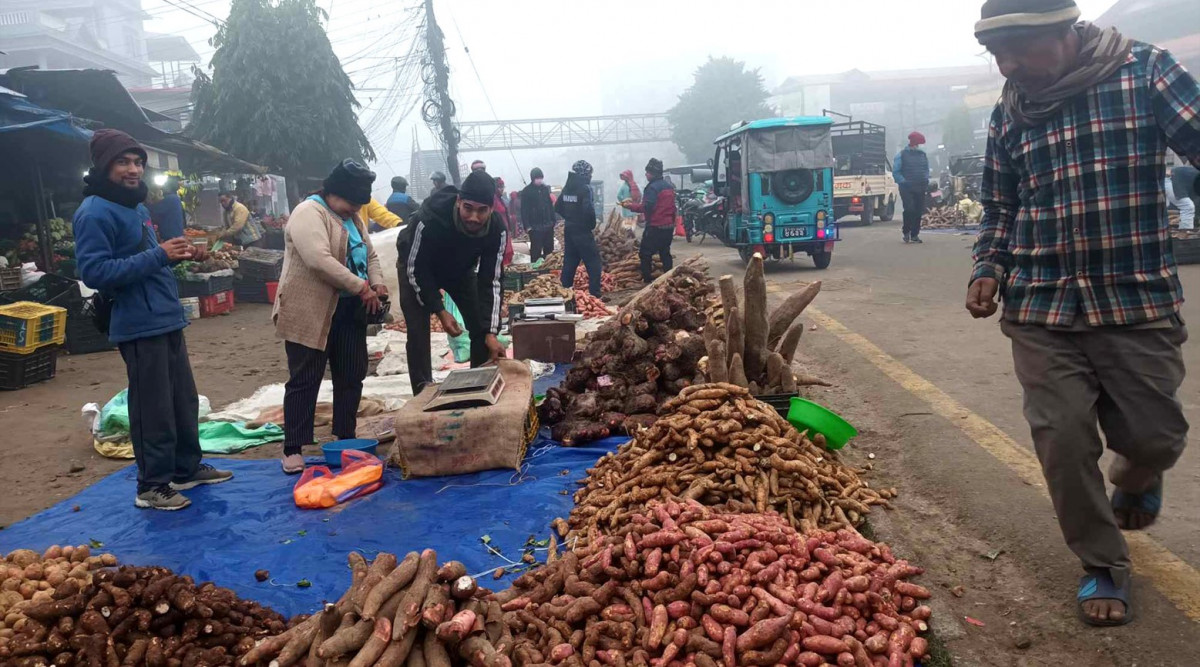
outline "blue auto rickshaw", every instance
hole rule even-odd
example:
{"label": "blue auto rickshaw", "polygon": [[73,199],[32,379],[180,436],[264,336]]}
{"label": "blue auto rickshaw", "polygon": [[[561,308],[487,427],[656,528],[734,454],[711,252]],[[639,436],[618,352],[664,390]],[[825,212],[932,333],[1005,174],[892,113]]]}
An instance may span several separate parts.
{"label": "blue auto rickshaw", "polygon": [[832,215],[834,159],[831,138],[832,119],[825,117],[787,117],[740,123],[714,142],[717,147],[713,162],[715,192],[723,198],[724,242],[737,250],[745,262],[756,252],[771,260],[794,259],[799,253],[811,256],[818,269],[826,269],[830,264],[835,243],[841,239]]}

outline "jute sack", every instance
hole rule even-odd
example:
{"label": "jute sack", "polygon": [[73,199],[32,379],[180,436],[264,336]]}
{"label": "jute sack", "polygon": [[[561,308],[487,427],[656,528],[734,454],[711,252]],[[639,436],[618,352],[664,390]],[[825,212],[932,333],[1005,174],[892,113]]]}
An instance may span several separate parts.
{"label": "jute sack", "polygon": [[496,405],[461,409],[451,409],[427,412],[423,409],[434,398],[436,386],[427,387],[396,414],[394,421],[396,442],[390,462],[399,467],[404,478],[455,475],[494,469],[519,469],[527,448],[536,436],[539,426],[532,398],[532,375],[528,365],[521,361],[501,360],[500,367],[505,387]]}

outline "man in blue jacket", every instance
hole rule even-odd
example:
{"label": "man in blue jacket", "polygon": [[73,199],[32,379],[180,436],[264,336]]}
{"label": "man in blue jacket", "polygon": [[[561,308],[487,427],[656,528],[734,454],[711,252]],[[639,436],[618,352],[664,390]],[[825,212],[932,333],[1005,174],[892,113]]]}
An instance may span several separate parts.
{"label": "man in blue jacket", "polygon": [[189,259],[203,259],[203,251],[195,250],[185,238],[174,238],[159,243],[141,204],[146,199],[147,185],[142,181],[147,153],[132,137],[115,129],[96,130],[90,145],[93,166],[85,178],[84,199],[74,216],[73,225],[79,273],[84,283],[102,293],[112,304],[108,336],[118,346],[127,367],[130,429],[138,471],[136,507],[163,510],[180,510],[191,504],[179,491],[230,480],[233,474],[202,463],[198,431],[198,397],[182,331],[187,324],[170,264]]}
{"label": "man in blue jacket", "polygon": [[915,131],[909,135],[909,145],[898,153],[894,161],[893,175],[899,187],[903,208],[903,239],[905,243],[923,243],[919,237],[921,222],[925,212],[925,197],[930,180],[930,169],[928,157],[920,147],[926,142],[924,135]]}
{"label": "man in blue jacket", "polygon": [[174,176],[168,176],[162,187],[162,197],[156,202],[148,206],[152,222],[158,230],[160,237],[169,239],[184,236],[185,220],[185,214],[179,194],[179,179]]}

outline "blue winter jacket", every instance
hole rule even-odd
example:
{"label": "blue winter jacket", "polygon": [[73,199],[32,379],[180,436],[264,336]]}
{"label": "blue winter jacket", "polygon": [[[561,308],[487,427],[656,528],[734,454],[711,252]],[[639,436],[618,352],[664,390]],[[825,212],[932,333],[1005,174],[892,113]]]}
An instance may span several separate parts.
{"label": "blue winter jacket", "polygon": [[894,161],[893,174],[897,184],[909,187],[925,187],[931,179],[931,172],[928,157],[924,151],[918,148],[906,147],[897,154]]}
{"label": "blue winter jacket", "polygon": [[109,331],[110,342],[117,343],[151,337],[183,329],[188,323],[178,295],[177,287],[166,252],[160,247],[145,210],[131,209],[95,195],[85,198],[73,217],[77,265],[80,277],[87,286],[100,291],[114,301]]}
{"label": "blue winter jacket", "polygon": [[168,192],[162,200],[148,207],[152,221],[158,229],[160,237],[167,240],[184,236],[185,219],[181,200],[178,194]]}

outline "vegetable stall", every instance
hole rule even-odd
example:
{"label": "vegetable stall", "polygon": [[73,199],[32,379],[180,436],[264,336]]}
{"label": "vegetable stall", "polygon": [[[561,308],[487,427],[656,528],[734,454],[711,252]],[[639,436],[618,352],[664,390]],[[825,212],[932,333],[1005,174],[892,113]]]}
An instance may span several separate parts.
{"label": "vegetable stall", "polygon": [[[517,469],[403,481],[390,469],[381,490],[333,510],[302,512],[291,505],[288,480],[257,461],[228,461],[237,476],[230,489],[202,489],[189,517],[149,517],[110,499],[129,484],[127,470],[0,534],[0,549],[36,545],[46,551],[13,550],[0,565],[0,663],[25,666],[348,665],[352,667],[656,666],[815,665],[898,667],[919,663],[929,652],[930,591],[915,581],[923,570],[859,532],[873,511],[891,508],[896,491],[870,483],[870,465],[854,466],[817,434],[798,430],[755,393],[805,384],[792,364],[803,326],[798,318],[821,289],[816,282],[767,312],[760,264],[751,263],[740,296],[731,277],[711,281],[703,264],[689,260],[663,275],[585,337],[575,363],[534,390],[547,396],[537,412],[544,428]],[[88,535],[91,546],[65,550],[45,542]],[[530,294],[555,287],[547,280]]]}

